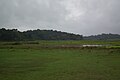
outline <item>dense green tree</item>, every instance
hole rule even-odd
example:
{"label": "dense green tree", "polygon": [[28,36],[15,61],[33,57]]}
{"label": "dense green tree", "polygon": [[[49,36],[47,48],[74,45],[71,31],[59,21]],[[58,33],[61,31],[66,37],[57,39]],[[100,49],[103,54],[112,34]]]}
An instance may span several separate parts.
{"label": "dense green tree", "polygon": [[1,29],[0,30],[0,41],[16,41],[31,40],[82,40],[83,39],[82,35],[78,35],[70,33],[69,33],[58,31],[54,30],[56,31],[50,30],[39,30],[41,29],[34,30],[30,30],[22,32],[21,32],[16,29],[10,29],[12,30],[3,28]]}

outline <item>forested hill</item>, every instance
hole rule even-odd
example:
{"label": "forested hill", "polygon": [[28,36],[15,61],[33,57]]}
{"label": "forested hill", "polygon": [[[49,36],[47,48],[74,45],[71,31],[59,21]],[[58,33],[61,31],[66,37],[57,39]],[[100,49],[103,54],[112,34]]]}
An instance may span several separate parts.
{"label": "forested hill", "polygon": [[81,35],[70,33],[64,32],[53,30],[39,30],[41,29],[34,30],[30,30],[22,32],[21,32],[16,29],[7,29],[4,28],[0,29],[0,41],[25,41],[40,40],[120,40],[120,35],[118,34],[103,34],[88,36],[84,36],[84,37]]}
{"label": "forested hill", "polygon": [[38,30],[40,29],[34,30],[30,30],[22,32],[21,32],[16,29],[7,29],[4,28],[0,29],[0,41],[17,41],[32,40],[82,40],[83,38],[83,36],[81,35],[79,35],[71,33],[64,32],[58,31],[54,30],[56,31],[52,30]]}
{"label": "forested hill", "polygon": [[84,37],[84,40],[120,40],[120,35],[118,34],[110,34],[112,33],[108,34],[103,34],[105,33],[97,35],[88,36]]}

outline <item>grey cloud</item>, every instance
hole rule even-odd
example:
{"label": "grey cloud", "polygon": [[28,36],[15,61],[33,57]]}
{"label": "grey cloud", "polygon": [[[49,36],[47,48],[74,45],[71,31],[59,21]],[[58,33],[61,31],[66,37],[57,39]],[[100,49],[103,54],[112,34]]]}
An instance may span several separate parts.
{"label": "grey cloud", "polygon": [[70,32],[86,35],[96,34],[101,33],[116,33],[120,34],[120,7],[120,0],[0,0],[0,27],[13,28],[17,28],[21,30],[32,29],[38,29],[36,28],[43,29],[53,29]]}
{"label": "grey cloud", "polygon": [[91,34],[106,33],[119,33],[120,35],[120,14],[119,16],[120,10],[120,1],[118,0],[98,0],[100,1],[94,0],[80,0],[78,1],[76,0],[77,3],[74,3],[72,2],[79,11],[83,12],[83,14],[79,16],[79,18],[74,22],[73,20],[74,24],[68,24],[71,26],[71,30],[73,26],[78,29],[75,30],[74,28],[74,32],[90,35]]}
{"label": "grey cloud", "polygon": [[55,24],[64,18],[64,12],[65,12],[63,8],[62,10],[62,8],[58,2],[58,1],[55,0],[53,3],[49,0],[14,0],[10,1],[10,0],[7,1],[3,0],[5,1],[1,1],[1,9],[0,9],[2,13],[1,14],[0,16],[2,17],[1,19],[1,21],[2,19],[1,24],[11,23],[9,24],[13,23],[11,24],[16,23],[27,23],[27,24],[31,23],[36,24],[40,22],[41,24],[41,22],[46,23],[53,23]]}

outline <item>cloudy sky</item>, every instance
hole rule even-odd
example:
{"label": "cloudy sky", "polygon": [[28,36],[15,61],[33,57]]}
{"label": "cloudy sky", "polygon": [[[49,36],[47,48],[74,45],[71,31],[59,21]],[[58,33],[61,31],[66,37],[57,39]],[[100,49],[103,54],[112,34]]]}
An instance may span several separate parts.
{"label": "cloudy sky", "polygon": [[16,28],[22,31],[32,29],[52,29],[57,30],[74,33],[85,35],[91,35],[103,33],[116,33],[120,34],[120,0],[0,0],[0,28],[4,27],[5,28]]}

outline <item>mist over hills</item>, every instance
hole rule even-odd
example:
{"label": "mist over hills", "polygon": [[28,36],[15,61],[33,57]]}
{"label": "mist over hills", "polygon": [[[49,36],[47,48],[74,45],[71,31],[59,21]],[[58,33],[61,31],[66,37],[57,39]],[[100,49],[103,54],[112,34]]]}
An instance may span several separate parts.
{"label": "mist over hills", "polygon": [[16,29],[9,29],[1,28],[0,31],[0,41],[26,41],[41,40],[120,40],[120,35],[118,34],[110,34],[112,33],[107,34],[103,33],[103,34],[88,36],[85,36],[77,34],[70,33],[58,31],[56,30],[39,30],[41,29],[33,30],[29,30],[21,32]]}

